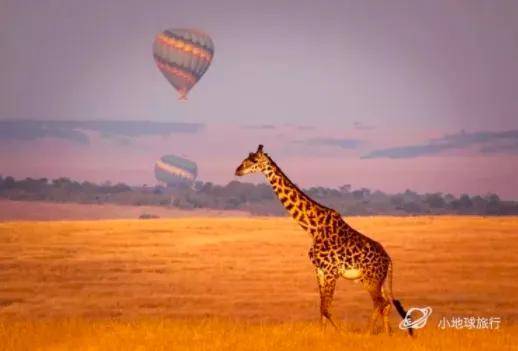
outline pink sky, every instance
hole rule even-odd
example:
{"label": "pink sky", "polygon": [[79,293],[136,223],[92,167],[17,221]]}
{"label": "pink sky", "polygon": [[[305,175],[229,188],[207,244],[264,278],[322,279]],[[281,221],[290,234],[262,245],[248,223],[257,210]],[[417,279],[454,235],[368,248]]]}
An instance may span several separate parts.
{"label": "pink sky", "polygon": [[[167,152],[185,155],[198,162],[201,180],[223,183],[233,179],[233,167],[260,142],[296,182],[304,186],[349,184],[390,191],[406,190],[479,193],[496,192],[505,198],[518,198],[518,101],[516,94],[518,83],[518,2],[492,2],[477,0],[412,2],[395,0],[383,5],[376,1],[313,1],[169,0],[117,2],[105,0],[79,1],[42,0],[37,2],[9,1],[0,2],[0,120],[139,120],[200,123],[206,126],[203,132],[162,137],[106,138],[92,134],[88,145],[62,139],[14,139],[0,129],[0,174],[19,176],[70,177],[79,179],[123,181],[133,183],[154,183],[152,163]],[[212,35],[216,50],[213,64],[192,91],[187,103],[179,103],[173,90],[154,65],[150,46],[156,33],[170,27],[199,27]],[[244,128],[265,125],[275,128]]]}

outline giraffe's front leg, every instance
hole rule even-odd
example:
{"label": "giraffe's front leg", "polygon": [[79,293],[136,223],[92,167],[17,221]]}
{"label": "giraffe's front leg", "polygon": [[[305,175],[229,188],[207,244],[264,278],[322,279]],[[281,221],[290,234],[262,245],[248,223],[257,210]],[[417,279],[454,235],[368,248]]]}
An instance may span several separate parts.
{"label": "giraffe's front leg", "polygon": [[321,324],[323,328],[325,325],[326,319],[331,323],[336,330],[339,330],[333,319],[330,310],[333,298],[336,285],[337,275],[332,273],[327,272],[319,268],[318,267],[316,271],[320,294],[320,304]]}

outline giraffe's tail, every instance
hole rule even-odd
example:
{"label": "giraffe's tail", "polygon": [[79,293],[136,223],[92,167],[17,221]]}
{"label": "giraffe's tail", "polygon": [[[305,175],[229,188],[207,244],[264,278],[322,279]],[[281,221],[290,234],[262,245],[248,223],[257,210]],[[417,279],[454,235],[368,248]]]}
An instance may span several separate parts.
{"label": "giraffe's tail", "polygon": [[[387,293],[388,297],[401,317],[403,319],[407,318],[407,312],[404,308],[399,300],[395,299],[393,295],[392,284],[393,268],[392,263],[390,260],[388,268],[387,277],[385,280],[385,287],[384,291]],[[407,327],[408,335],[413,336],[413,330],[411,327]]]}

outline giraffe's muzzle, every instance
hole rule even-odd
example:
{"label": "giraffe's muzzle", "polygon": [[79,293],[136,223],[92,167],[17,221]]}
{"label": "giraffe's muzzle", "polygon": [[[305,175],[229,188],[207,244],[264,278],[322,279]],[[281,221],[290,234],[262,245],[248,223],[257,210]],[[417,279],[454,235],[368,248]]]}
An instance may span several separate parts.
{"label": "giraffe's muzzle", "polygon": [[244,170],[242,165],[241,165],[236,169],[235,174],[237,176],[243,176],[244,174]]}

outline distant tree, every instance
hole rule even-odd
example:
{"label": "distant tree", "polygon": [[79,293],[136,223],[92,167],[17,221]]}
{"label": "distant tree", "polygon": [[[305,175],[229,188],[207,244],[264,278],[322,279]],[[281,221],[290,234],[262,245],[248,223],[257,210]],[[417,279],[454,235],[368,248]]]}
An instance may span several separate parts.
{"label": "distant tree", "polygon": [[404,202],[404,195],[400,194],[394,194],[390,199],[391,204],[395,206],[395,207],[399,209],[403,207],[402,206]]}
{"label": "distant tree", "polygon": [[448,205],[452,203],[452,202],[456,200],[455,196],[449,193],[445,195],[444,194],[443,198],[445,202],[446,205]]}
{"label": "distant tree", "polygon": [[498,195],[494,194],[489,194],[485,196],[486,204],[487,202],[486,209],[486,213],[492,215],[498,215],[503,214],[503,205]]}
{"label": "distant tree", "polygon": [[476,196],[471,197],[471,199],[475,212],[480,213],[485,213],[487,205],[487,204],[486,200],[479,195],[474,195]]}
{"label": "distant tree", "polygon": [[47,186],[48,181],[46,178],[36,179],[31,178],[27,178],[25,179],[17,182],[16,187],[23,191],[30,192],[38,193],[45,190]]}
{"label": "distant tree", "polygon": [[128,192],[131,191],[131,187],[125,184],[121,183],[117,183],[117,184],[111,187],[111,191],[114,193]]}
{"label": "distant tree", "polygon": [[[255,184],[232,181],[225,185],[216,185],[212,183],[196,182],[193,187],[133,186],[122,183],[114,184],[107,182],[101,184],[85,181],[80,183],[65,177],[55,179],[50,182],[44,178],[38,179],[28,178],[18,181],[12,177],[0,177],[0,197],[23,200],[39,200],[90,203],[111,203],[135,205],[175,206],[183,209],[201,208],[246,210],[254,214],[269,215],[285,215],[286,212],[276,197],[270,185],[265,183]],[[503,201],[495,194],[469,196],[465,193],[458,198],[450,194],[442,195],[441,193],[419,194],[411,190],[392,195],[363,188],[352,190],[351,186],[347,184],[338,188],[314,187],[303,190],[311,197],[323,205],[337,210],[347,215],[396,214],[441,214],[446,213],[499,215],[518,214],[518,201]]]}
{"label": "distant tree", "polygon": [[155,186],[153,189],[153,194],[159,195],[164,193],[164,191],[163,187],[159,186]]}
{"label": "distant tree", "polygon": [[69,187],[72,182],[69,178],[64,177],[60,177],[62,178],[59,178],[52,180],[52,184],[54,187],[63,188]]}
{"label": "distant tree", "polygon": [[350,192],[352,188],[353,187],[349,184],[346,184],[339,187],[339,189],[340,193],[345,194],[351,193]]}
{"label": "distant tree", "polygon": [[370,190],[365,188],[360,188],[362,189],[354,190],[352,193],[354,198],[357,199],[364,199],[370,195]]}
{"label": "distant tree", "polygon": [[208,194],[212,191],[214,187],[213,183],[209,182],[205,182],[207,183],[204,183],[200,191]]}
{"label": "distant tree", "polygon": [[470,209],[473,207],[473,203],[470,197],[466,194],[462,194],[459,199],[460,208],[463,209]]}
{"label": "distant tree", "polygon": [[444,208],[445,206],[445,202],[443,198],[441,193],[435,193],[431,194],[426,194],[425,197],[424,202],[427,204],[432,208],[437,209]]}
{"label": "distant tree", "polygon": [[274,193],[270,185],[263,183],[257,185],[257,191],[260,199],[274,199]]}
{"label": "distant tree", "polygon": [[414,202],[406,202],[402,204],[402,209],[409,214],[419,214],[423,213],[423,209],[418,203]]}
{"label": "distant tree", "polygon": [[11,189],[15,187],[16,186],[16,182],[14,178],[9,176],[5,178],[3,182],[3,187],[6,189]]}

